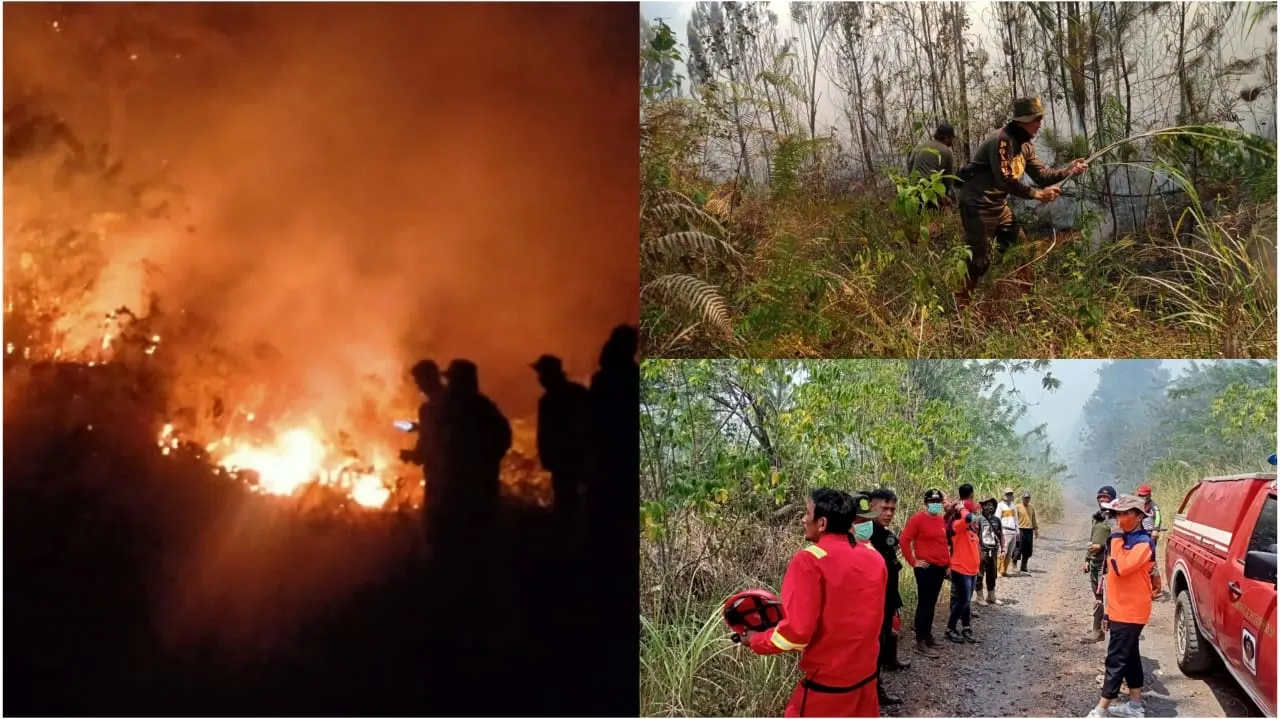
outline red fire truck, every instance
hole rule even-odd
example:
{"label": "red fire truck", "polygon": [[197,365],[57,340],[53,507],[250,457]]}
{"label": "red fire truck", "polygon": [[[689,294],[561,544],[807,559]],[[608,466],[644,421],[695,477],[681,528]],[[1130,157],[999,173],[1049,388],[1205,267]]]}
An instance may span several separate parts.
{"label": "red fire truck", "polygon": [[1268,717],[1276,716],[1276,650],[1277,484],[1274,472],[1205,478],[1188,492],[1177,512],[1165,557],[1165,569],[1175,600],[1175,619],[1179,669],[1189,676],[1208,671],[1220,661]]}

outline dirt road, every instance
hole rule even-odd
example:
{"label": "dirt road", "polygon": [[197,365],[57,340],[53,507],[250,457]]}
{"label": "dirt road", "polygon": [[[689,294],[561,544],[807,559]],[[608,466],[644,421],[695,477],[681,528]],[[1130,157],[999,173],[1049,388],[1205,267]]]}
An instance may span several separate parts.
{"label": "dirt road", "polygon": [[[1091,628],[1092,597],[1081,569],[1090,523],[1088,506],[1069,506],[1068,515],[1061,523],[1042,528],[1029,564],[1030,574],[997,579],[997,595],[1006,606],[975,605],[974,632],[982,644],[952,644],[943,638],[950,592],[949,583],[943,590],[933,628],[942,658],[930,659],[913,652],[914,638],[907,632],[898,653],[913,663],[909,670],[885,674],[885,688],[906,700],[902,705],[883,709],[887,716],[997,716],[1084,716],[1098,700],[1107,643],[1082,644],[1080,640]],[[1140,648],[1144,660],[1146,717],[1221,717],[1263,716],[1225,671],[1204,681],[1187,678],[1177,669],[1172,601],[1156,602]],[[910,626],[911,616],[903,616],[903,625]]]}

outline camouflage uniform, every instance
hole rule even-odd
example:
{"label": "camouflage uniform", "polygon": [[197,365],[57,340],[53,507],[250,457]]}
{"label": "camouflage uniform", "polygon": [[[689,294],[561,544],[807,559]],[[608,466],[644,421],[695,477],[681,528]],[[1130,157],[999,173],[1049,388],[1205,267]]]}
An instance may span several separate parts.
{"label": "camouflage uniform", "polygon": [[1103,597],[1101,581],[1103,575],[1102,570],[1106,559],[1108,543],[1108,538],[1111,532],[1111,527],[1104,513],[1100,512],[1094,515],[1091,530],[1090,544],[1098,544],[1103,548],[1093,555],[1087,551],[1085,556],[1089,569],[1090,590],[1096,600],[1093,613],[1093,631],[1095,636],[1100,636],[1102,632],[1103,607],[1102,603]]}
{"label": "camouflage uniform", "polygon": [[958,194],[959,206],[967,243],[974,254],[969,262],[969,290],[990,267],[990,239],[994,237],[999,251],[1004,252],[1017,240],[1026,239],[1007,202],[1009,194],[1028,199],[1038,199],[1042,190],[1022,184],[1020,180],[1025,171],[1041,189],[1056,184],[1072,176],[1068,169],[1048,169],[1038,158],[1031,137],[1016,123],[1032,121],[1045,113],[1039,98],[1019,99],[1015,104],[1013,120],[984,140],[975,151],[973,158],[958,174],[962,181]]}

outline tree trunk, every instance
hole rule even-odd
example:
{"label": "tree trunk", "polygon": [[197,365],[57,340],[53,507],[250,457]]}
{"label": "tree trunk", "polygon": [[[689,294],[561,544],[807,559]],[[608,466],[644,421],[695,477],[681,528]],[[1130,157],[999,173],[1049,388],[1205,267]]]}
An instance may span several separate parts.
{"label": "tree trunk", "polygon": [[1085,39],[1083,35],[1085,31],[1081,21],[1079,2],[1073,2],[1068,5],[1068,42],[1070,55],[1069,59],[1071,84],[1077,113],[1083,133],[1087,143],[1089,135],[1087,125],[1088,90],[1084,72],[1085,54]]}
{"label": "tree trunk", "polygon": [[[1101,91],[1101,76],[1102,72],[1099,53],[1099,37],[1101,14],[1101,10],[1093,7],[1089,7],[1090,23],[1091,46],[1094,70],[1093,78],[1094,82],[1095,125],[1100,128],[1104,127],[1104,118],[1103,97]],[[1102,171],[1103,191],[1111,215],[1113,232],[1118,232],[1118,223],[1109,172],[1104,168]],[[1105,126],[1109,133],[1099,141],[1109,141],[1116,136],[1115,128],[1110,127],[1109,123]]]}
{"label": "tree trunk", "polygon": [[963,143],[964,157],[966,161],[972,157],[972,150],[970,126],[970,113],[967,94],[967,61],[963,36],[963,30],[966,7],[962,2],[952,6],[953,13],[952,17],[955,48],[955,56],[957,60],[959,96],[960,105],[959,120]]}

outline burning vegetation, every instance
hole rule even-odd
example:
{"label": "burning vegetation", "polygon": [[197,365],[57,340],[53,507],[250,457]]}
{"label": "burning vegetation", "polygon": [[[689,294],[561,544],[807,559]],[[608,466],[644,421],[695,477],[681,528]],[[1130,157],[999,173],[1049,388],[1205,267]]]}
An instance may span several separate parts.
{"label": "burning vegetation", "polygon": [[[457,715],[475,713],[475,696],[497,715],[624,715],[634,710],[634,648],[618,642],[595,651],[596,682],[566,698],[558,672],[577,659],[541,635],[547,626],[569,626],[602,637],[636,597],[634,567],[615,558],[633,537],[637,384],[633,359],[602,370],[601,346],[613,328],[638,321],[634,153],[638,143],[629,41],[638,31],[635,7],[603,4],[437,4],[35,3],[4,7],[3,351],[5,552],[6,712],[18,714]],[[576,444],[594,463],[581,475],[582,527],[549,512],[554,490],[537,457],[536,407],[543,390],[530,364],[546,352],[560,357],[568,377],[591,380],[592,436]],[[439,424],[425,421],[409,369],[422,359],[469,369],[466,383],[449,376]],[[482,404],[502,430],[501,450],[476,452],[467,421]],[[394,424],[407,419],[442,428],[414,436]],[[486,688],[493,675],[505,678],[501,697]]]}

